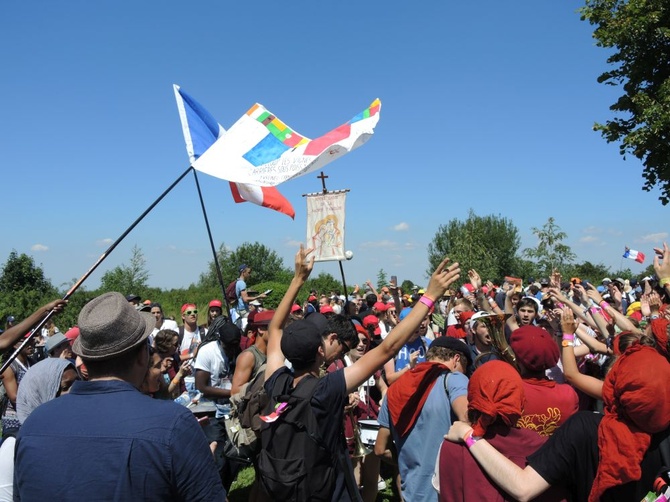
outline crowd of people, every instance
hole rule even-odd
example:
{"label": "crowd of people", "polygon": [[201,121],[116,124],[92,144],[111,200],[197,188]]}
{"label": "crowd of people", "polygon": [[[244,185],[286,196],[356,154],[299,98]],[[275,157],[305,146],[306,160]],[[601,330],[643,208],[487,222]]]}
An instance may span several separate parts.
{"label": "crowd of people", "polygon": [[[631,280],[603,278],[563,278],[556,272],[538,280],[484,278],[445,259],[434,271],[426,287],[403,292],[395,280],[377,290],[371,283],[350,292],[303,290],[315,264],[309,249],[296,252],[294,276],[276,310],[263,309],[264,294],[249,294],[252,266],[240,264],[238,279],[229,287],[231,298],[212,299],[200,325],[198,305],[186,301],[181,308],[181,324],[166,317],[161,305],[112,291],[89,301],[79,313],[77,325],[61,333],[51,318],[67,307],[63,299],[50,302],[0,334],[0,350],[15,356],[2,375],[0,470],[0,500],[225,500],[241,468],[253,466],[256,475],[248,500],[373,501],[389,479],[398,500],[409,502],[490,500],[595,501],[654,500],[670,489],[670,363],[670,248],[664,244],[654,259],[655,276]],[[30,333],[47,316],[50,320],[40,332]]]}

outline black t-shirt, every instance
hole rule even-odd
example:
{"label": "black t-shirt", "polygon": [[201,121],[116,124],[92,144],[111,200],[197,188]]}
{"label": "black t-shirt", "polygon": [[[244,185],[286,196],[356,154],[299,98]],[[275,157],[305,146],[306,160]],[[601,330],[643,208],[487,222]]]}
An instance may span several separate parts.
{"label": "black t-shirt", "polygon": [[[603,417],[602,414],[584,411],[576,413],[561,426],[538,451],[528,457],[528,463],[544,479],[552,486],[564,486],[568,491],[570,501],[587,501],[596,474],[599,461],[598,436],[598,426]],[[652,442],[642,461],[642,476],[640,480],[611,488],[604,493],[600,500],[605,502],[640,501],[652,488],[655,477],[663,465],[658,444],[670,434],[669,429],[652,437]]]}
{"label": "black t-shirt", "polygon": [[[319,425],[319,432],[324,443],[334,456],[339,456],[348,464],[348,468],[352,469],[343,433],[343,425],[344,407],[348,402],[348,395],[343,370],[339,370],[322,377],[317,385],[310,404]],[[351,501],[347,491],[343,472],[339,468],[331,501]],[[269,395],[280,395],[285,393],[290,389],[286,388],[281,389],[275,385],[280,374],[290,373],[289,368],[283,367],[274,372],[265,384],[265,388]]]}

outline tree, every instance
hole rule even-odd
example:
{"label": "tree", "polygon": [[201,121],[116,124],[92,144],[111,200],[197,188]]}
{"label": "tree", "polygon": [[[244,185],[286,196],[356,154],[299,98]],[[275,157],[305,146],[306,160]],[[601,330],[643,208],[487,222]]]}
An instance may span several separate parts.
{"label": "tree", "polygon": [[628,152],[643,162],[644,191],[649,191],[658,186],[661,190],[660,200],[664,206],[670,201],[670,3],[665,0],[586,0],[586,4],[581,10],[581,18],[598,27],[593,31],[597,45],[615,51],[606,61],[615,67],[599,75],[598,82],[614,86],[622,86],[625,93],[609,108],[617,115],[603,124],[596,123],[594,127],[609,142],[620,142],[620,154],[625,157]]}
{"label": "tree", "polygon": [[388,285],[389,284],[389,280],[386,272],[382,269],[381,268],[378,272],[377,277],[377,289],[379,290],[383,287]]}
{"label": "tree", "polygon": [[[581,264],[575,264],[570,273],[570,277],[577,277],[583,280],[587,280],[592,283],[598,285],[599,285],[604,277],[613,277],[610,269],[601,263],[597,264],[593,264],[588,261]],[[569,280],[569,276],[568,278],[564,278],[564,280]]]}
{"label": "tree", "polygon": [[[262,244],[256,243],[243,243],[232,252],[221,243],[217,255],[225,286],[239,276],[239,266],[245,264],[251,267],[253,274],[251,279],[254,284],[269,281],[284,281],[288,284],[293,276],[293,272],[285,267],[282,258],[273,250]],[[207,271],[201,274],[198,285],[202,287],[214,287],[219,285],[214,260],[208,263]]]}
{"label": "tree", "polygon": [[514,272],[516,254],[520,244],[517,228],[509,219],[494,215],[484,216],[477,216],[471,208],[467,219],[463,221],[454,218],[445,225],[440,225],[432,241],[428,247],[429,268],[426,272],[427,278],[444,258],[448,255],[452,262],[459,262],[462,270],[466,273],[468,269],[475,269],[484,280],[499,278]]}
{"label": "tree", "polygon": [[523,255],[537,263],[538,267],[538,272],[548,278],[554,269],[556,269],[563,273],[564,266],[570,264],[576,257],[569,246],[561,242],[568,237],[555,222],[554,217],[549,217],[548,221],[540,228],[533,227],[532,231],[539,241],[537,247],[533,248],[528,248],[523,251]]}
{"label": "tree", "polygon": [[146,267],[146,261],[140,248],[136,245],[131,249],[132,254],[129,265],[120,265],[108,271],[102,276],[100,290],[103,291],[117,291],[126,294],[137,294],[141,296],[147,288],[149,273]]}
{"label": "tree", "polygon": [[42,305],[58,297],[58,292],[47,278],[45,278],[43,269],[35,264],[33,258],[23,253],[19,255],[16,251],[12,251],[0,274],[0,312],[3,322],[7,315],[12,315],[19,319],[25,318]]}

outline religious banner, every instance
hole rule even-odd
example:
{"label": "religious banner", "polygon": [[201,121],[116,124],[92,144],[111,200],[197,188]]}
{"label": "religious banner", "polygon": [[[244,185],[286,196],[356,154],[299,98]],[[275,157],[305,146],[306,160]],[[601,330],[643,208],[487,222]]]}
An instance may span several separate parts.
{"label": "religious banner", "polygon": [[344,238],[345,216],[345,205],[346,191],[321,194],[307,194],[307,248],[314,248],[315,261],[337,261],[345,259]]}

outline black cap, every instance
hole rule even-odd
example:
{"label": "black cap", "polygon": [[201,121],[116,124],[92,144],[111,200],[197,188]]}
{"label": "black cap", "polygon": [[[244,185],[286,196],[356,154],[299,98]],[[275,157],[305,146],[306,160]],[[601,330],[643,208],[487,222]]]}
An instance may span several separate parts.
{"label": "black cap", "polygon": [[138,301],[142,300],[141,299],[141,297],[137,295],[131,294],[130,294],[126,296],[126,300],[129,302],[137,300]]}
{"label": "black cap", "polygon": [[457,352],[463,356],[468,362],[467,366],[469,366],[473,363],[470,351],[467,345],[463,342],[458,339],[448,336],[441,336],[434,339],[431,343],[429,348],[434,347],[443,347]]}
{"label": "black cap", "polygon": [[[311,322],[307,319],[294,321],[284,329],[281,341],[281,349],[283,354],[291,363],[294,368],[299,370],[307,368],[310,364],[315,363],[318,349],[323,343],[322,333],[315,323]],[[315,313],[310,316],[324,316]]]}

